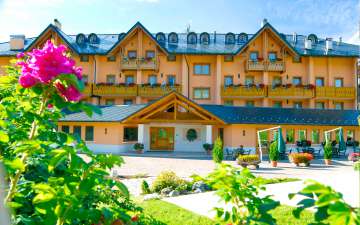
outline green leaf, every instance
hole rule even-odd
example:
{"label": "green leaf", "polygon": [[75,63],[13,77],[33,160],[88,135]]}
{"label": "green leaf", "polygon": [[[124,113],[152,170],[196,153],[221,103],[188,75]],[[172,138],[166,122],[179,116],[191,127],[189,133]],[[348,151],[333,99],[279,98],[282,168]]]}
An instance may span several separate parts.
{"label": "green leaf", "polygon": [[5,161],[5,165],[16,171],[17,170],[21,171],[21,172],[25,171],[25,165],[20,158],[17,158],[11,161]]}
{"label": "green leaf", "polygon": [[6,133],[2,130],[0,130],[0,142],[4,142],[5,143],[9,142],[9,136],[6,134],[8,133]]}
{"label": "green leaf", "polygon": [[35,210],[41,214],[45,214],[44,215],[47,213],[46,209],[38,208],[40,207],[35,207]]}
{"label": "green leaf", "polygon": [[40,193],[36,195],[33,200],[33,203],[36,204],[42,203],[50,201],[55,197],[54,194],[50,193]]}
{"label": "green leaf", "polygon": [[55,82],[60,82],[67,87],[72,85],[78,90],[81,92],[84,90],[84,83],[80,80],[78,79],[76,75],[72,74],[62,74],[56,77],[57,78]]}

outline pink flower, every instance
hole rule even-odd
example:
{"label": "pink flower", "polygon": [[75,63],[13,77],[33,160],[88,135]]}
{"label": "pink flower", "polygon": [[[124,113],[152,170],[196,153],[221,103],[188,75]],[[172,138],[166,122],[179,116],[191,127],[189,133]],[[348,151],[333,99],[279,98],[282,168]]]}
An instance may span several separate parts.
{"label": "pink flower", "polygon": [[55,86],[59,92],[61,96],[62,96],[66,99],[65,100],[74,102],[79,101],[81,100],[82,96],[82,94],[75,88],[77,87],[72,86],[72,85],[66,88],[64,85],[58,82],[59,83],[55,83]]}
{"label": "pink flower", "polygon": [[22,52],[19,52],[16,56],[18,59],[22,58],[26,55]]}
{"label": "pink flower", "polygon": [[19,79],[19,81],[20,85],[24,87],[25,88],[29,88],[33,86],[38,83],[38,80],[35,78],[29,73],[24,73],[26,74],[21,75]]}

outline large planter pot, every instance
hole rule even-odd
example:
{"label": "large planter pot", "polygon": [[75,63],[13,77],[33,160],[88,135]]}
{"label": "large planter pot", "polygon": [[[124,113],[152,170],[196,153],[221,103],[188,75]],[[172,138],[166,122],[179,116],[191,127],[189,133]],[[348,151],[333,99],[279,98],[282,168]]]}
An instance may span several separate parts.
{"label": "large planter pot", "polygon": [[331,159],[324,159],[325,163],[325,165],[331,165]]}
{"label": "large planter pot", "polygon": [[206,150],[207,155],[211,155],[211,152],[213,151],[209,150]]}
{"label": "large planter pot", "polygon": [[136,149],[136,151],[135,149],[136,153],[141,154],[143,153],[143,149]]}
{"label": "large planter pot", "polygon": [[277,161],[271,161],[271,166],[273,167],[277,167]]}
{"label": "large planter pot", "polygon": [[250,167],[249,166],[254,168],[257,169],[259,168],[260,161],[254,161],[252,162],[238,162],[238,164],[244,168]]}

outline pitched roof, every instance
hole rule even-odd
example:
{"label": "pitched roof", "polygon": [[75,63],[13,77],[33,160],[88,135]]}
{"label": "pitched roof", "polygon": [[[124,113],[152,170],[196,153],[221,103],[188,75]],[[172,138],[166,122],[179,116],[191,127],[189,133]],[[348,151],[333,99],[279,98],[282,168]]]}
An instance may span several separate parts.
{"label": "pitched roof", "polygon": [[[127,32],[129,32],[136,27],[142,27],[153,39],[158,44],[166,51],[175,54],[226,54],[235,55],[245,47],[251,41],[254,34],[248,34],[248,42],[237,42],[234,44],[225,44],[225,34],[219,34],[209,33],[210,37],[210,41],[209,44],[200,44],[199,41],[195,44],[187,44],[187,33],[177,33],[179,41],[176,44],[167,42],[167,38],[169,33],[165,33],[166,41],[161,43],[156,40],[156,33],[150,33],[142,24],[138,22]],[[325,39],[319,38],[317,43],[313,46],[311,50],[306,50],[304,46],[307,36],[303,35],[297,35],[296,43],[293,39],[293,35],[289,35],[278,33],[268,22],[265,26],[273,29],[280,36],[289,47],[294,49],[299,54],[303,56],[328,56],[351,57],[360,57],[360,49],[358,45],[346,44],[348,43],[333,41],[333,49],[329,51],[326,51]],[[50,27],[55,28],[55,30],[77,54],[88,54],[107,55],[122,39],[119,40],[119,34],[97,34],[100,42],[97,44],[92,44],[88,42],[82,45],[78,45],[76,42],[76,35],[69,35],[51,25],[49,25],[44,31]],[[0,56],[9,56],[16,55],[17,51],[11,51],[9,42],[0,43]],[[25,50],[28,48],[35,38],[27,38],[25,41]],[[263,26],[255,35],[260,32]],[[200,32],[197,36],[199,40]]]}

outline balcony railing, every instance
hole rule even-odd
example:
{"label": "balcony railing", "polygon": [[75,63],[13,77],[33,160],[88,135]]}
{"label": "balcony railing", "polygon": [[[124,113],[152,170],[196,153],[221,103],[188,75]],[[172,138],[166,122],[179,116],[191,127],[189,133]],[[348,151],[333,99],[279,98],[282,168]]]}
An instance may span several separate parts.
{"label": "balcony railing", "polygon": [[91,94],[91,92],[92,84],[86,84],[83,93],[82,91],[83,96],[90,96]]}
{"label": "balcony railing", "polygon": [[314,89],[307,88],[301,87],[278,87],[274,88],[270,87],[268,89],[268,96],[274,98],[310,98],[314,97]]}
{"label": "balcony railing", "polygon": [[164,95],[174,90],[180,93],[181,93],[182,89],[181,86],[177,85],[173,86],[161,86],[157,85],[153,86],[147,85],[139,85],[138,88],[138,95],[144,97],[159,97]]}
{"label": "balcony railing", "polygon": [[120,85],[112,84],[114,85],[108,84],[94,84],[93,87],[93,93],[94,95],[105,96],[137,96],[137,86],[135,85],[136,84],[127,86],[128,85]]}
{"label": "balcony railing", "polygon": [[223,86],[221,90],[221,93],[222,97],[235,98],[239,98],[243,97],[248,98],[261,98],[266,96],[266,87],[253,87],[239,86],[241,87],[231,86],[225,87]]}
{"label": "balcony railing", "polygon": [[329,98],[348,99],[354,99],[356,94],[355,93],[355,88],[353,87],[316,87],[316,97],[319,98]]}
{"label": "balcony railing", "polygon": [[285,63],[281,61],[273,61],[275,62],[267,61],[256,61],[248,60],[246,63],[246,70],[251,71],[284,71],[285,69]]}
{"label": "balcony railing", "polygon": [[158,66],[157,57],[149,59],[143,58],[135,58],[131,59],[125,57],[121,59],[121,69],[124,70],[138,70],[136,69],[145,70],[157,70],[158,68]]}

